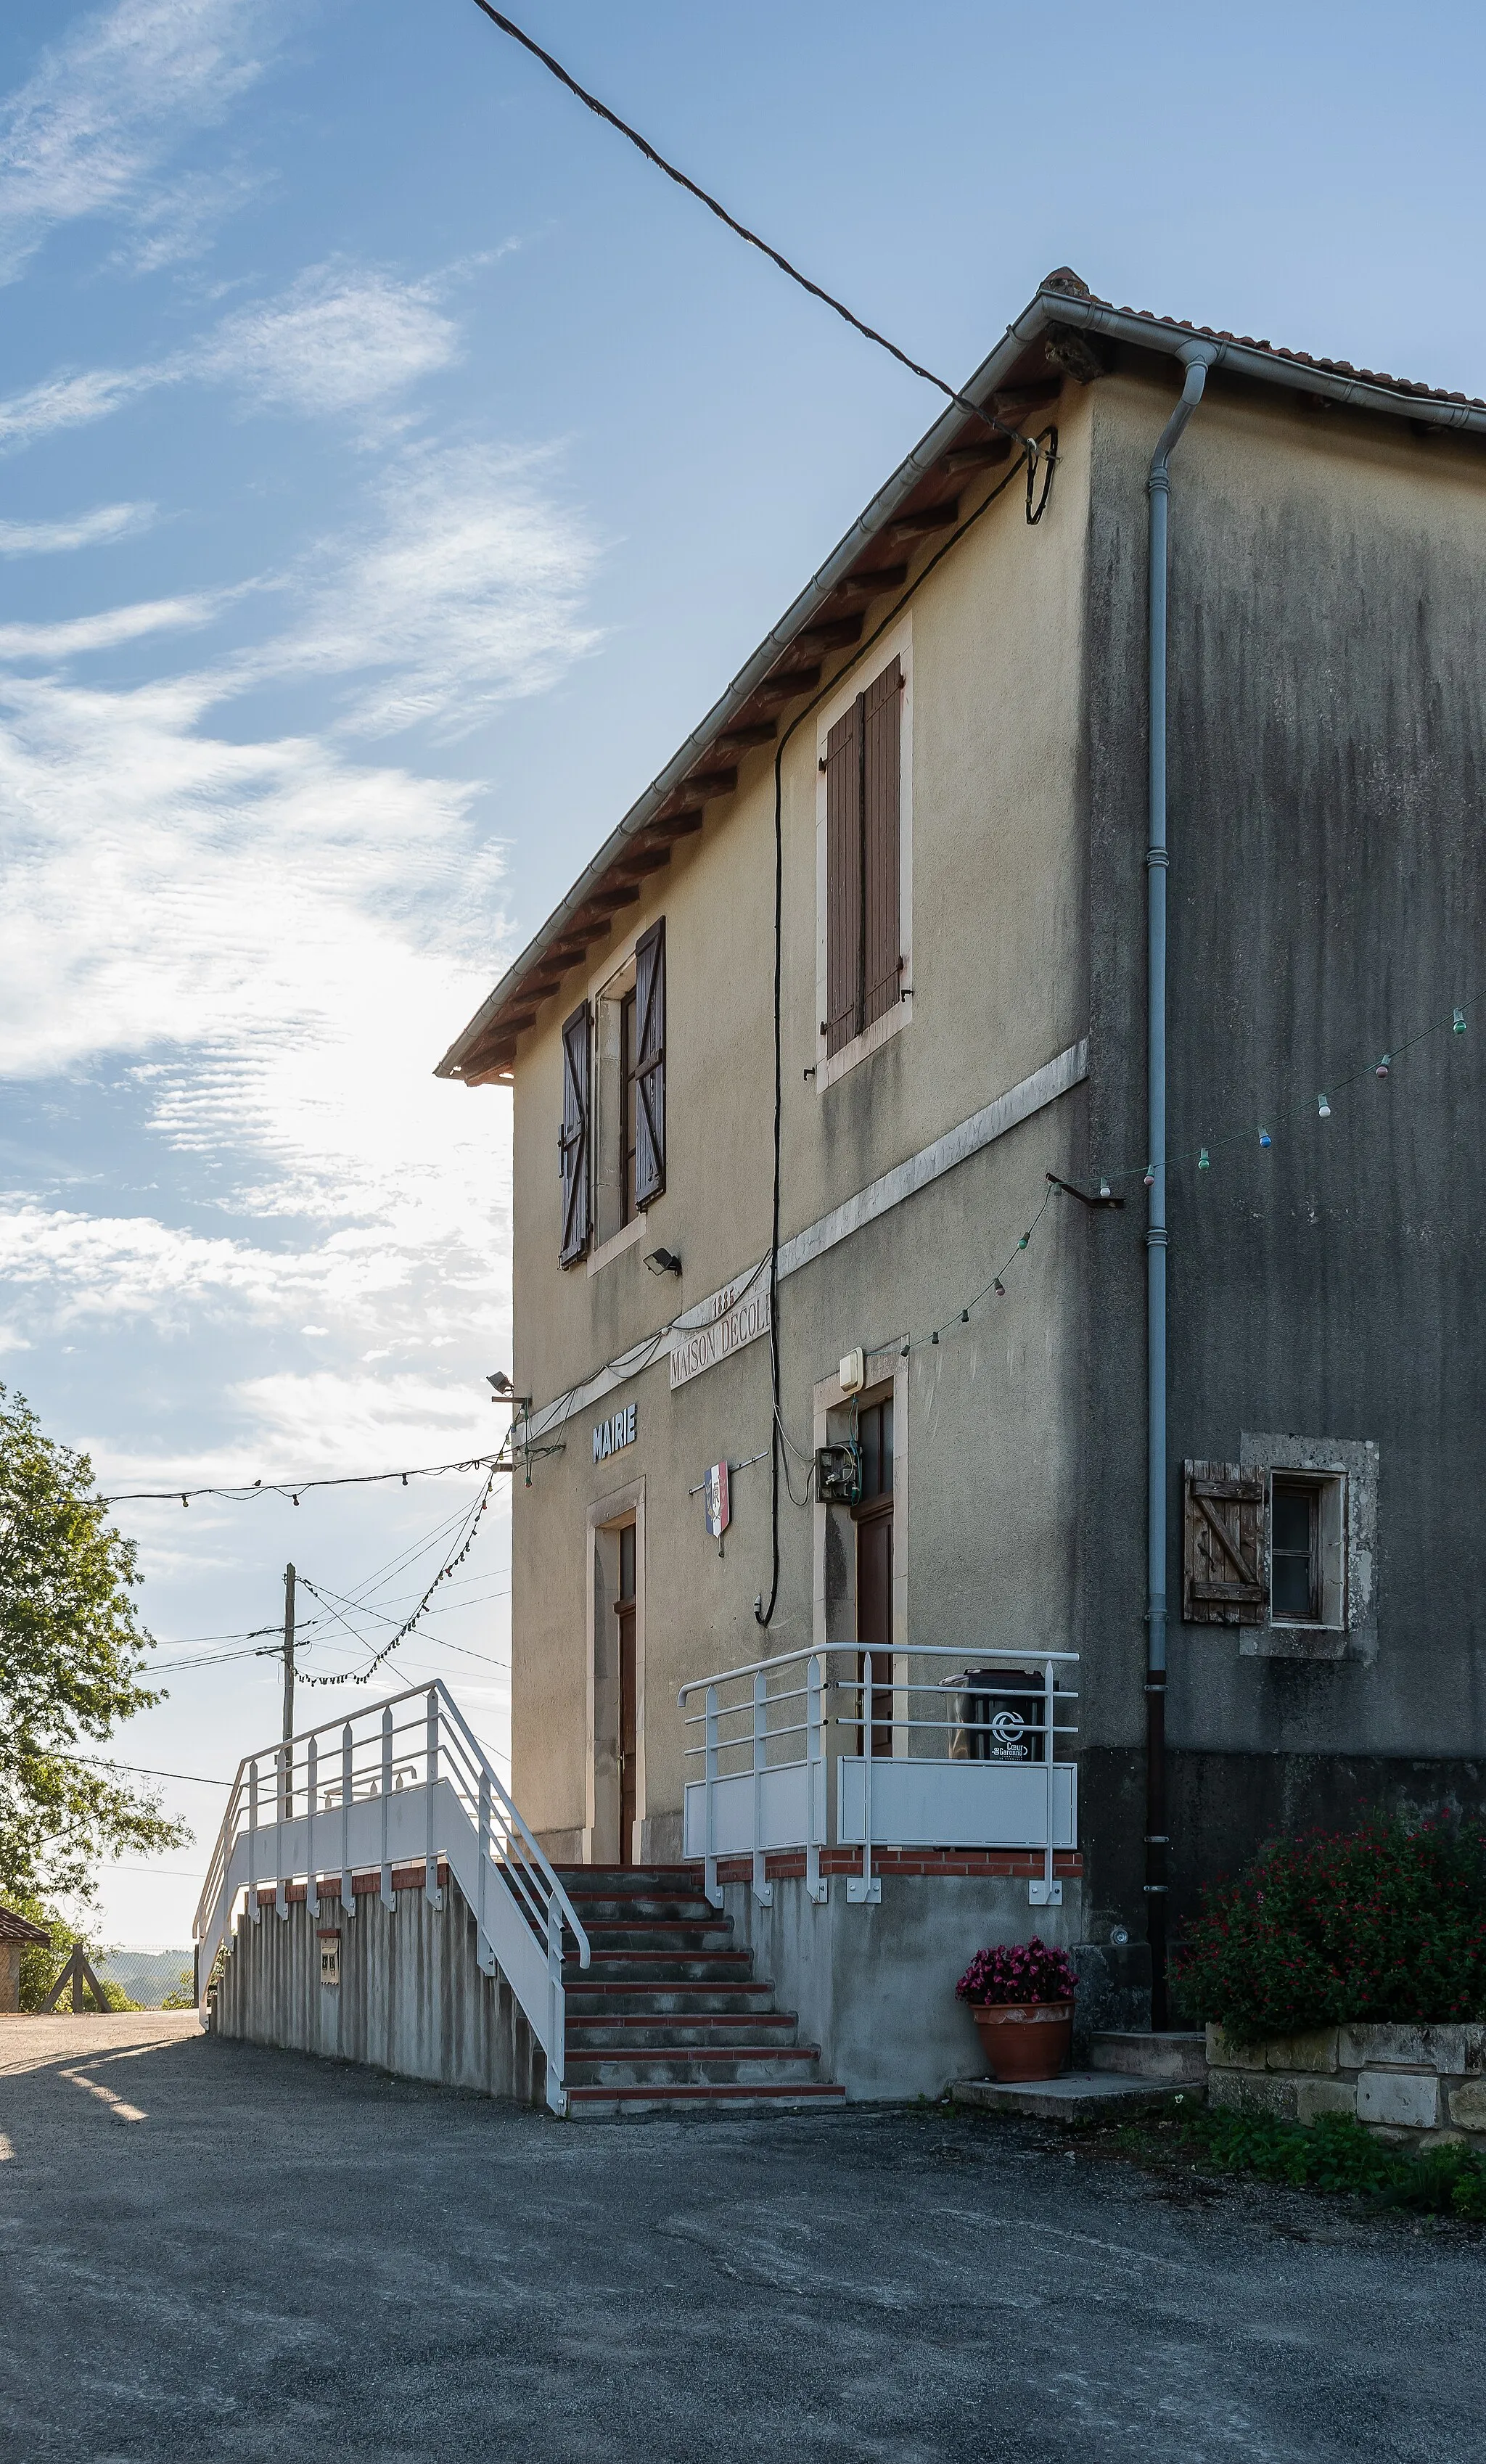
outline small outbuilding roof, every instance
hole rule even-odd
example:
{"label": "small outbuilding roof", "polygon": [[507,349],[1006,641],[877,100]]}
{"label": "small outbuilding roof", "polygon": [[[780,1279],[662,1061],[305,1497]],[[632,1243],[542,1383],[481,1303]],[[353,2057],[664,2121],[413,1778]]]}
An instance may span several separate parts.
{"label": "small outbuilding roof", "polygon": [[1098,297],[1071,268],[1050,275],[961,393],[878,493],[699,725],[627,814],[437,1065],[436,1074],[474,1086],[510,1077],[519,1035],[640,894],[644,878],[668,865],[676,844],[701,828],[706,803],[733,793],[744,753],[775,739],[789,708],[815,692],[826,670],[858,640],[873,604],[904,584],[915,558],[955,527],[961,493],[982,473],[1011,460],[1012,442],[961,407],[966,401],[1020,433],[1034,434],[1067,377],[1085,384],[1111,364],[1119,348],[1177,358],[1198,354],[1231,376],[1283,389],[1310,403],[1404,418],[1421,435],[1455,429],[1486,437],[1486,402],[1190,322],[1115,306]]}
{"label": "small outbuilding roof", "polygon": [[0,1905],[0,1943],[14,1943],[42,1946],[50,1945],[51,1936],[48,1931],[5,1906]]}

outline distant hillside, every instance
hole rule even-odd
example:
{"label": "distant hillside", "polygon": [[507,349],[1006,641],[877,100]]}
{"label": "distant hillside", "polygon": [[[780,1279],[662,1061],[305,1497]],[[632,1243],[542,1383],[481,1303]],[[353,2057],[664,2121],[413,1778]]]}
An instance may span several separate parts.
{"label": "distant hillside", "polygon": [[176,1990],[185,1976],[185,1990],[189,1992],[192,1971],[192,1954],[189,1948],[155,1952],[119,1950],[96,1963],[101,1981],[117,1983],[130,1999],[145,2009],[161,2009],[166,1996]]}

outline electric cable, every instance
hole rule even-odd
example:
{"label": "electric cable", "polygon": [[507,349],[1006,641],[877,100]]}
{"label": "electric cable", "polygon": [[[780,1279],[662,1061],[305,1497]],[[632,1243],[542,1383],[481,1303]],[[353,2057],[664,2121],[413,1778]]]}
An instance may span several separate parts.
{"label": "electric cable", "polygon": [[[656,168],[713,213],[730,231],[765,255],[794,283],[829,308],[867,341],[887,352],[902,366],[936,389],[953,404],[1023,450],[1030,479],[1037,465],[1039,443],[982,407],[861,319],[840,300],[799,271],[775,248],[734,217],[716,198],[660,154],[643,136],[576,80],[563,65],[488,0],[476,0],[476,5],[500,30],[539,60],[559,82],[595,115],[621,134]],[[1040,519],[1041,508],[1036,515],[1029,514],[1029,520]]]}
{"label": "electric cable", "polygon": [[150,1492],[100,1492],[97,1501],[103,1507],[130,1502],[189,1502],[191,1498],[213,1497],[239,1504],[271,1495],[290,1497],[297,1506],[299,1497],[317,1489],[401,1482],[405,1486],[410,1479],[487,1469],[494,1473],[513,1468],[511,1460],[499,1449],[494,1454],[482,1454],[438,1464],[415,1466],[373,1474],[323,1476],[298,1481],[280,1481],[179,1487]]}
{"label": "electric cable", "polygon": [[[373,1652],[365,1668],[352,1672],[306,1676],[302,1682],[308,1685],[326,1686],[367,1683],[377,1668],[386,1662],[425,1614],[436,1589],[468,1553],[489,1504],[499,1465],[492,1463],[483,1491],[454,1535],[444,1560],[411,1615],[404,1620],[397,1633],[377,1650],[358,1635],[357,1640]],[[312,1580],[300,1575],[299,1580],[331,1615],[340,1615]],[[355,1631],[343,1616],[340,1619],[354,1635]]]}

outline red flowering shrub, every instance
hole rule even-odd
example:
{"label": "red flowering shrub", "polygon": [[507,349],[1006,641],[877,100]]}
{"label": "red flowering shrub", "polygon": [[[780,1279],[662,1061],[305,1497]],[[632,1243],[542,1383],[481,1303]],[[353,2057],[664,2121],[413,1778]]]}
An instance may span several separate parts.
{"label": "red flowering shrub", "polygon": [[1316,1835],[1278,1841],[1237,1881],[1210,1888],[1176,1964],[1183,2005],[1197,2018],[1219,2021],[1231,2041],[1241,2045],[1342,2022],[1449,2022],[1486,2017],[1486,1831],[1433,1823],[1417,1829],[1379,1816],[1352,1835]]}
{"label": "red flowering shrub", "polygon": [[956,1987],[956,1997],[975,2004],[1022,2005],[1073,1999],[1076,1987],[1076,1974],[1065,1953],[1033,1938],[1026,1945],[988,1947],[977,1953]]}

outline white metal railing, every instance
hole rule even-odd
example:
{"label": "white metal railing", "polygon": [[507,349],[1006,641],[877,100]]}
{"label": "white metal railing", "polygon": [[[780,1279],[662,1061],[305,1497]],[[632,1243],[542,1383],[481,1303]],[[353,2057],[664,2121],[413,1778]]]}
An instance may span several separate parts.
{"label": "white metal railing", "polygon": [[893,1649],[849,1642],[803,1648],[683,1683],[676,1699],[687,1727],[702,1730],[684,1756],[702,1761],[701,1776],[684,1785],[683,1853],[703,1859],[707,1898],[720,1906],[719,1858],[750,1856],[754,1896],[765,1906],[773,1900],[765,1863],[769,1852],[804,1848],[809,1895],[826,1900],[820,1850],[832,1844],[861,1849],[861,1872],[846,1877],[850,1902],[879,1903],[881,1878],[872,1870],[875,1847],[972,1847],[1041,1850],[1044,1873],[1029,1886],[1032,1904],[1060,1903],[1054,1852],[1077,1846],[1076,1767],[1062,1741],[1077,1732],[1069,1713],[1078,1695],[1066,1679],[1077,1653],[918,1644]]}
{"label": "white metal railing", "polygon": [[261,1922],[260,1890],[272,1884],[277,1916],[287,1917],[289,1883],[303,1881],[313,1924],[325,1898],[350,1919],[356,1912],[355,1873],[376,1869],[383,1904],[393,1906],[393,1864],[424,1863],[424,1894],[437,1907],[439,1860],[443,1859],[476,1916],[480,1968],[504,1974],[546,2057],[548,2103],[565,2110],[564,1926],[574,1938],[581,1968],[589,1966],[589,1940],[563,1885],[442,1682],[436,1682],[377,1702],[242,1758],[234,1777],[194,1920],[197,1992],[203,2002],[217,1954],[226,1945],[241,1893],[254,1925]]}

